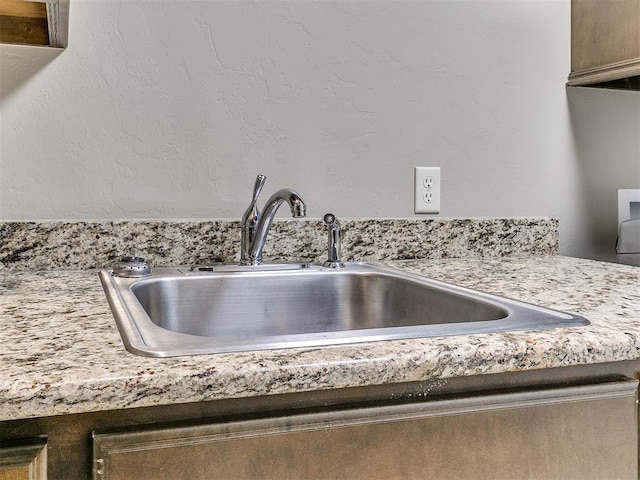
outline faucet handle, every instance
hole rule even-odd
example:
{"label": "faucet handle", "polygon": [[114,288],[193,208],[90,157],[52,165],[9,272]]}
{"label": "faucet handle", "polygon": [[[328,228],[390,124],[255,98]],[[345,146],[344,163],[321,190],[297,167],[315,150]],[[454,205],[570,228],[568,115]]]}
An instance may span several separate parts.
{"label": "faucet handle", "polygon": [[257,203],[258,197],[266,180],[266,176],[262,175],[258,175],[255,182],[253,192],[252,200],[249,206],[243,215],[242,220],[243,228],[248,228],[255,231],[255,226],[259,218],[259,211],[257,207]]}
{"label": "faucet handle", "polygon": [[340,225],[335,215],[331,213],[324,214],[323,220],[328,232],[328,259],[323,264],[324,267],[336,269],[345,268],[345,264],[340,260]]}
{"label": "faucet handle", "polygon": [[253,203],[257,202],[258,198],[259,195],[263,187],[266,180],[266,176],[265,176],[261,174],[257,175],[256,180],[254,185],[252,203]]}
{"label": "faucet handle", "polygon": [[241,220],[241,264],[244,265],[249,263],[249,250],[256,234],[256,230],[260,215],[257,205],[257,200],[266,180],[266,176],[260,174],[256,178],[254,186],[252,200],[249,206],[244,213]]}

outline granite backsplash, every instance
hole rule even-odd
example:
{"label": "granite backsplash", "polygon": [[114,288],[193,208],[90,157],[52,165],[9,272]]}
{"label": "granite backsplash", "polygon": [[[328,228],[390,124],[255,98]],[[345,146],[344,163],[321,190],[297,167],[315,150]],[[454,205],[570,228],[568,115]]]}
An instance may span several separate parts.
{"label": "granite backsplash", "polygon": [[[68,270],[105,268],[126,255],[142,256],[154,266],[158,266],[239,261],[240,225],[238,221],[226,220],[204,221],[195,220],[175,221],[151,221],[0,222],[0,270]],[[546,218],[477,218],[461,219],[435,218],[431,219],[341,219],[342,233],[342,256],[344,260],[393,260],[431,258],[492,257],[511,255],[553,255],[558,253],[558,220]],[[264,251],[265,261],[276,260],[323,262],[327,253],[327,235],[321,219],[283,220],[274,221]]]}

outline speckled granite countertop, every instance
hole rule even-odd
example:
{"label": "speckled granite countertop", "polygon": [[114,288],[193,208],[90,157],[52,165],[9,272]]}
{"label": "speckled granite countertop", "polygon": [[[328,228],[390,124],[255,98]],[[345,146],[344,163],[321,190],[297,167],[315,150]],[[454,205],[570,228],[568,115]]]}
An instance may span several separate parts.
{"label": "speckled granite countertop", "polygon": [[377,342],[345,346],[206,355],[160,359],[140,357],[125,351],[95,271],[4,272],[0,274],[0,402],[0,420],[252,396],[435,379],[638,359],[640,354],[640,268],[549,255],[518,257],[391,261],[387,264],[434,278],[583,315],[591,321],[591,326],[533,332],[502,333]]}
{"label": "speckled granite countertop", "polygon": [[[125,221],[65,222],[0,222],[0,270],[65,270],[101,268],[112,264],[124,255],[142,256],[154,266],[190,265],[211,262],[235,262],[239,261],[240,223],[232,220],[198,221],[131,220]],[[558,221],[552,218],[518,218],[340,219],[342,234],[342,255],[345,260],[358,261],[436,258],[488,257],[522,254],[546,255],[558,253]],[[278,219],[272,224],[265,247],[265,258],[272,260],[298,260],[321,263],[327,256],[326,228],[321,219],[284,220]]]}

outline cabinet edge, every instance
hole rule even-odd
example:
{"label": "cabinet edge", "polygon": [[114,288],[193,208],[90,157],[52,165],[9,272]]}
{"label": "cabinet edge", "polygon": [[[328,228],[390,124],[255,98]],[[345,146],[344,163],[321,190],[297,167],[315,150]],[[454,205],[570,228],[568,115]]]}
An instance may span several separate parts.
{"label": "cabinet edge", "polygon": [[640,75],[640,57],[632,59],[618,62],[603,66],[570,72],[568,78],[567,86],[582,86],[596,84]]}

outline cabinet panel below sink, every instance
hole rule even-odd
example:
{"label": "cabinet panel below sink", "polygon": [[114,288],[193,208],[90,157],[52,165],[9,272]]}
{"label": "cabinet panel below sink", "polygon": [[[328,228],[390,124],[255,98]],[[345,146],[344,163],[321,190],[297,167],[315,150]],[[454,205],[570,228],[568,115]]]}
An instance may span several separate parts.
{"label": "cabinet panel below sink", "polygon": [[147,429],[123,433],[94,433],[94,479],[156,479],[160,471],[165,478],[284,478],[373,479],[405,478],[472,479],[555,478],[588,480],[608,478],[637,479],[636,380],[468,397],[437,401],[341,410],[183,427]]}

